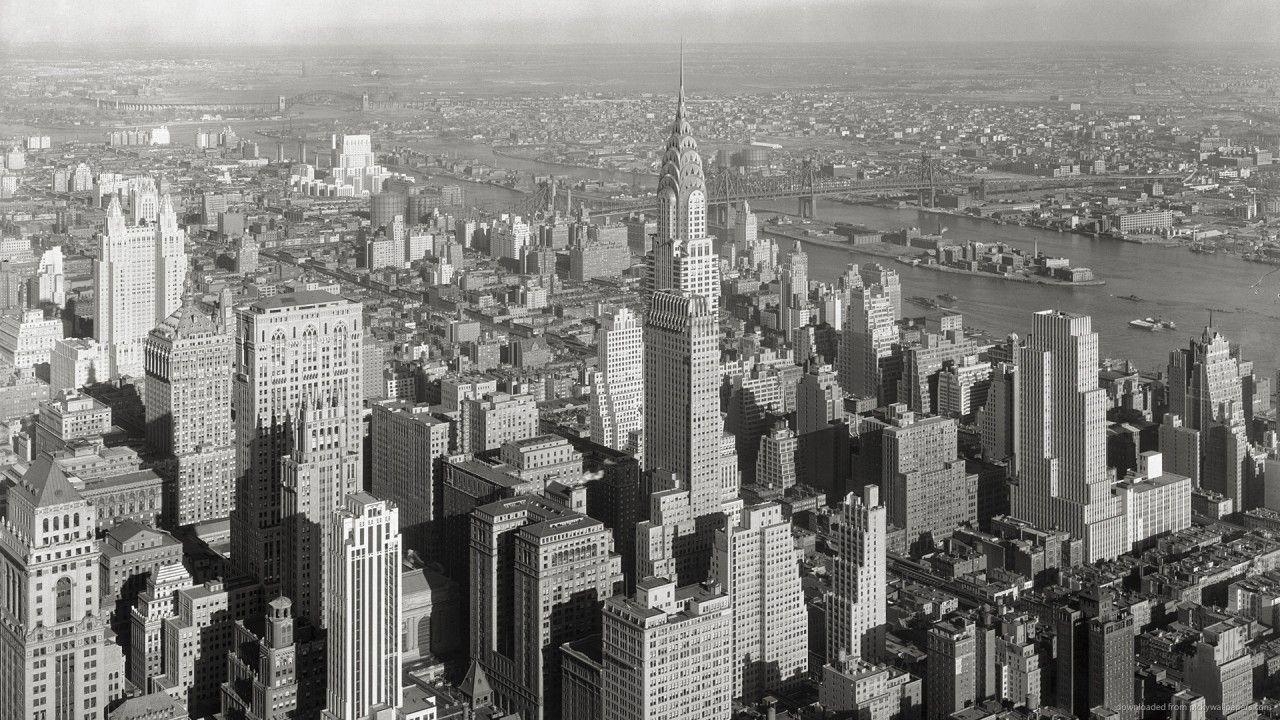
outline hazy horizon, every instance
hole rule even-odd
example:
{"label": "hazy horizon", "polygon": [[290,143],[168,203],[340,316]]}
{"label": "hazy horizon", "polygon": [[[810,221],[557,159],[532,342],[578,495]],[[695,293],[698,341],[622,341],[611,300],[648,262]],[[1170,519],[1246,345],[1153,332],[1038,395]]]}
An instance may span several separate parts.
{"label": "hazy horizon", "polygon": [[126,5],[102,5],[63,0],[7,0],[0,4],[0,46],[65,45],[103,47],[181,45],[188,51],[261,45],[284,47],[358,46],[362,47],[483,46],[674,43],[682,36],[694,45],[764,43],[1067,43],[1204,44],[1227,41],[1256,45],[1273,45],[1280,26],[1280,2],[1269,0],[1226,0],[1210,3],[1193,0],[735,0],[623,0],[604,4],[590,0],[545,0],[537,3],[497,0],[487,2],[390,0],[361,4],[353,15],[350,4],[333,0],[136,0]]}

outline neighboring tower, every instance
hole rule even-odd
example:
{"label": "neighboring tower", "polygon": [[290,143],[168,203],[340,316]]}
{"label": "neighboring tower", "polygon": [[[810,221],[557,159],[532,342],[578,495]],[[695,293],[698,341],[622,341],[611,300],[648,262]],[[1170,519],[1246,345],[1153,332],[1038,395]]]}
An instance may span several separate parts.
{"label": "neighboring tower", "polygon": [[1247,422],[1253,413],[1246,399],[1245,378],[1252,376],[1252,363],[1241,361],[1237,349],[1212,327],[1206,327],[1199,340],[1192,339],[1188,348],[1172,351],[1168,367],[1168,413],[1182,418],[1185,427],[1199,431],[1200,467],[1197,476],[1199,486],[1222,494],[1232,500],[1236,511],[1248,510],[1261,504],[1263,498],[1250,487],[1252,480],[1248,458]]}
{"label": "neighboring tower", "polygon": [[838,382],[836,374],[829,365],[810,365],[798,383],[796,395],[796,434],[803,435],[827,428],[833,421],[842,420],[845,416],[842,390]]}
{"label": "neighboring tower", "polygon": [[144,366],[143,345],[149,331],[179,308],[187,264],[185,249],[185,232],[178,227],[176,214],[169,196],[164,195],[156,224],[127,226],[118,200],[113,198],[107,214],[107,231],[100,236],[94,276],[94,336],[108,355],[108,377],[141,376]]}
{"label": "neighboring tower", "polygon": [[1128,550],[1124,519],[1119,499],[1111,490],[1111,474],[1106,463],[1106,391],[1098,386],[1098,335],[1092,331],[1090,317],[1049,310],[1034,313],[1032,331],[1025,346],[1015,348],[1018,393],[1017,482],[1011,490],[1012,515],[1044,529],[1062,529],[1084,542],[1084,562],[1114,558]]}
{"label": "neighboring tower", "polygon": [[402,638],[401,577],[401,548],[396,508],[364,492],[346,496],[344,508],[335,514],[331,526],[330,554],[327,558],[332,596],[329,606],[327,708],[321,716],[326,720],[367,720],[382,712],[399,707],[402,700],[401,667]]}
{"label": "neighboring tower", "polygon": [[438,467],[441,459],[448,455],[452,425],[448,420],[433,413],[430,405],[397,400],[389,400],[373,404],[370,424],[371,444],[371,490],[374,495],[394,503],[400,514],[402,541],[407,551],[412,550],[428,561],[436,559],[439,552],[440,528],[436,526],[436,507],[440,502],[438,487],[442,487],[442,469]]}
{"label": "neighboring tower", "polygon": [[973,622],[967,617],[956,615],[936,622],[929,628],[927,638],[927,672],[925,678],[927,696],[925,705],[927,711],[926,720],[947,720],[955,713],[974,704],[977,696],[976,678],[978,673],[976,632]]}
{"label": "neighboring tower", "polygon": [[892,359],[894,346],[898,339],[893,299],[883,286],[877,284],[851,289],[842,329],[839,353],[839,371],[840,383],[847,394],[875,399],[879,405],[889,404],[896,392],[888,366]]}
{"label": "neighboring tower", "polygon": [[798,442],[796,434],[787,425],[785,420],[779,420],[767,435],[761,436],[759,452],[757,456],[755,484],[775,490],[785,490],[796,484],[798,472],[797,460]]}
{"label": "neighboring tower", "polygon": [[231,381],[234,345],[230,333],[188,298],[182,307],[149,333],[146,343],[146,379],[144,396],[148,449],[156,456],[166,459],[157,464],[157,472],[164,478],[163,517],[169,526],[180,527],[228,517],[231,513],[235,467],[231,407]]}
{"label": "neighboring tower", "polygon": [[861,498],[850,492],[833,519],[838,523],[833,531],[836,555],[832,575],[832,588],[827,611],[827,660],[831,662],[841,657],[857,657],[873,662],[883,653],[886,620],[887,542],[886,510],[879,500],[879,490],[874,484],[863,487]]}
{"label": "neighboring tower", "polygon": [[361,467],[362,439],[362,322],[361,305],[324,291],[306,291],[267,297],[237,311],[236,360],[233,390],[237,451],[235,504],[231,517],[232,558],[237,569],[264,582],[268,598],[278,593],[283,571],[281,536],[281,458],[291,453],[295,433],[289,426],[307,401],[345,413],[346,419],[326,441],[340,446],[355,457],[355,467]]}
{"label": "neighboring tower", "polygon": [[640,580],[632,597],[617,595],[604,602],[602,629],[603,649],[602,695],[603,717],[612,720],[729,720],[732,710],[732,662],[728,662],[724,652],[732,647],[733,611],[730,598],[714,585],[690,585],[677,589],[674,583],[658,578]]}
{"label": "neighboring tower", "polygon": [[707,299],[699,295],[661,291],[653,296],[644,331],[645,404],[645,470],[663,469],[675,474],[684,490],[689,491],[694,518],[719,511],[722,496],[718,475],[719,459],[712,449],[717,448],[724,428],[720,410],[719,326],[716,315]]}
{"label": "neighboring tower", "polygon": [[591,438],[596,443],[635,454],[642,454],[645,391],[644,386],[644,331],[642,321],[629,309],[623,308],[601,318],[601,326],[596,335],[598,351],[598,366],[593,381],[590,403]]}
{"label": "neighboring tower", "polygon": [[808,294],[809,260],[797,239],[792,249],[784,258],[780,271],[780,291],[779,313],[780,327],[788,343],[793,340],[792,334],[795,329],[807,324],[809,303]]}
{"label": "neighboring tower", "polygon": [[335,600],[332,588],[334,582],[325,563],[336,551],[328,527],[336,513],[342,511],[345,498],[361,488],[360,455],[341,441],[351,422],[345,406],[314,401],[305,404],[295,415],[291,424],[294,434],[290,454],[281,458],[281,541],[284,564],[282,582],[285,593],[297,606],[299,616],[320,627],[326,627],[332,615],[327,605]]}
{"label": "neighboring tower", "polygon": [[961,525],[977,521],[977,476],[966,473],[965,461],[958,455],[958,424],[955,419],[938,417],[919,417],[900,403],[889,407],[886,417],[889,424],[881,434],[883,476],[881,482],[890,524],[902,530],[903,547],[894,548],[899,552],[920,549],[928,551],[946,539]]}
{"label": "neighboring tower", "polygon": [[716,530],[711,576],[728,592],[733,608],[733,697],[754,701],[783,684],[805,675],[808,667],[808,622],[799,570],[799,552],[795,547],[790,525],[778,503],[767,503],[744,508],[739,523],[730,528]]}
{"label": "neighboring tower", "polygon": [[94,508],[82,498],[50,455],[44,454],[34,460],[19,482],[8,489],[8,509],[0,527],[0,571],[5,589],[0,606],[0,619],[5,629],[0,635],[0,652],[5,661],[0,677],[0,718],[47,718],[51,720],[88,720],[101,718],[112,695],[108,680],[120,648],[106,640],[107,618],[100,614],[98,571],[100,548],[95,538],[96,516]]}

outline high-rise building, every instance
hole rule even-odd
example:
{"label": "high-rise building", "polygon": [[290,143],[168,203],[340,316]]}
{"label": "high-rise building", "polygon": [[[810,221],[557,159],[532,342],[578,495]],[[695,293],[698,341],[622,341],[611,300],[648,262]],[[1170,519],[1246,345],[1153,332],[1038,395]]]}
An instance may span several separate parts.
{"label": "high-rise building", "polygon": [[[281,523],[282,457],[292,452],[297,430],[292,427],[304,405],[346,415],[342,422],[331,425],[336,434],[317,441],[338,446],[355,458],[354,467],[359,470],[362,450],[362,306],[326,291],[305,291],[267,297],[237,311],[236,360],[232,399],[236,432],[236,489],[231,521],[232,558],[237,568],[263,582],[268,597],[277,594],[284,573]],[[322,493],[326,498],[341,497],[328,487]],[[337,477],[325,469],[319,477],[336,481]]]}
{"label": "high-rise building", "polygon": [[642,553],[637,572],[693,582],[705,577],[711,546],[711,533],[722,509],[724,497],[721,456],[713,450],[719,447],[725,424],[720,416],[719,330],[716,316],[703,296],[664,290],[654,293],[645,326],[645,396],[644,466],[647,471],[666,478],[663,503],[638,530],[646,539],[637,543]]}
{"label": "high-rise building", "polygon": [[603,717],[613,720],[729,720],[732,710],[733,609],[730,598],[716,585],[689,585],[677,589],[673,582],[658,578],[641,580],[632,596],[617,595],[604,602],[602,629],[603,647],[602,697]]}
{"label": "high-rise building", "polygon": [[881,485],[886,502],[889,524],[903,530],[902,536],[908,548],[923,539],[928,549],[948,538],[957,526],[977,521],[977,476],[966,473],[965,462],[958,456],[958,424],[955,419],[938,417],[918,417],[902,404],[894,404],[886,415],[889,425],[881,432],[883,474]]}
{"label": "high-rise building", "polygon": [[351,421],[345,406],[305,400],[289,423],[294,435],[289,454],[281,457],[281,544],[284,563],[282,582],[285,594],[297,605],[299,616],[320,627],[326,627],[331,615],[329,605],[336,597],[332,591],[334,580],[325,561],[336,552],[335,537],[327,531],[335,513],[343,510],[345,498],[361,488],[360,456],[342,441]]}
{"label": "high-rise building", "polygon": [[902,293],[900,277],[896,270],[877,263],[864,266],[854,266],[864,287],[879,286],[889,299],[895,321],[902,318]]}
{"label": "high-rise building", "polygon": [[231,407],[231,380],[234,346],[230,330],[189,301],[149,333],[145,347],[146,384],[144,393],[149,451],[165,460],[155,466],[164,481],[164,521],[174,526],[183,526],[229,517],[232,506],[235,467]]}
{"label": "high-rise building", "polygon": [[55,343],[63,338],[62,320],[56,317],[46,318],[43,309],[12,310],[0,317],[0,364],[21,369],[27,369],[50,364]]}
{"label": "high-rise building", "polygon": [[690,125],[685,118],[684,90],[682,74],[675,118],[663,155],[657,194],[657,232],[648,261],[646,288],[650,294],[663,290],[692,293],[704,297],[713,316],[718,313],[720,294],[719,260],[713,248],[713,240],[707,233],[707,193],[701,157]]}
{"label": "high-rise building", "polygon": [[289,717],[315,717],[324,703],[323,685],[326,644],[323,636],[308,624],[293,617],[291,601],[279,596],[267,605],[265,616],[236,623],[233,649],[228,655],[228,679],[221,687],[222,711],[219,717],[228,720],[272,720]]}
{"label": "high-rise building", "polygon": [[886,508],[880,503],[878,487],[868,484],[862,490],[861,496],[851,493],[845,498],[834,519],[837,523],[833,531],[836,555],[832,575],[832,588],[827,610],[827,657],[829,662],[842,658],[861,658],[872,662],[883,653],[886,620],[887,542]]}
{"label": "high-rise building", "polygon": [[809,267],[808,255],[803,250],[799,241],[795,241],[792,250],[784,256],[779,277],[780,283],[779,328],[789,342],[792,338],[792,334],[795,329],[808,324],[809,304],[808,289]]}
{"label": "high-rise building", "polygon": [[439,499],[437,487],[442,484],[442,471],[437,466],[442,458],[448,455],[451,431],[451,423],[433,413],[430,405],[398,400],[390,400],[373,404],[370,424],[371,444],[371,488],[374,495],[394,503],[398,509],[402,539],[406,549],[417,551],[424,559],[433,560],[438,550],[438,529],[433,524]]}
{"label": "high-rise building", "polygon": [[721,495],[717,478],[718,458],[708,450],[717,446],[723,427],[720,411],[719,330],[717,317],[705,296],[663,290],[654,294],[646,321],[644,333],[645,403],[645,469],[650,470],[663,469],[675,474],[689,494],[694,516],[699,517],[719,510]]}
{"label": "high-rise building", "polygon": [[487,393],[481,397],[466,397],[461,400],[458,439],[458,452],[477,453],[499,447],[505,443],[519,440],[537,435],[539,419],[534,396],[527,394]]}
{"label": "high-rise building", "polygon": [[178,227],[176,214],[169,196],[161,200],[156,223],[127,226],[118,200],[113,198],[107,214],[106,233],[100,236],[94,276],[94,336],[107,355],[107,377],[141,376],[144,368],[144,344],[149,331],[179,309],[187,266],[184,231]]}
{"label": "high-rise building", "polygon": [[998,361],[993,365],[986,399],[976,417],[981,445],[983,459],[989,462],[1000,462],[1012,460],[1019,447],[1018,435],[1020,424],[1017,419],[1018,407],[1018,394],[1016,390],[1016,367],[1013,363]]}
{"label": "high-rise building", "polygon": [[619,450],[623,450],[642,455],[644,418],[644,331],[642,322],[630,309],[623,308],[604,316],[596,336],[598,351],[598,366],[593,379],[590,403],[591,438],[594,442]]}
{"label": "high-rise building", "polygon": [[1244,389],[1247,378],[1252,385],[1252,363],[1241,361],[1238,349],[1212,327],[1206,327],[1199,340],[1192,339],[1188,347],[1171,352],[1168,370],[1168,413],[1181,417],[1184,426],[1200,432],[1200,469],[1198,482],[1201,487],[1221,493],[1232,500],[1237,511],[1248,510],[1261,504],[1262,498],[1251,489],[1252,480],[1248,459],[1247,421],[1252,414]]}
{"label": "high-rise building", "polygon": [[744,200],[735,210],[732,216],[732,237],[737,253],[740,258],[751,256],[758,240],[758,218],[751,210],[749,204]]}
{"label": "high-rise building", "polygon": [[854,288],[850,292],[840,339],[839,360],[839,375],[841,384],[846,393],[875,399],[881,405],[891,402],[897,395],[891,368],[894,347],[898,340],[893,300],[884,287],[878,284]]}
{"label": "high-rise building", "polygon": [[811,365],[801,378],[797,386],[796,401],[796,435],[803,435],[826,428],[833,422],[844,418],[843,393],[835,373],[829,365]]}
{"label": "high-rise building", "polygon": [[798,552],[792,538],[790,522],[783,516],[781,506],[774,502],[744,508],[739,521],[716,531],[711,575],[729,595],[733,610],[733,697],[755,700],[783,684],[805,675],[808,668],[808,623],[798,565]]}
{"label": "high-rise building", "polygon": [[945,720],[955,713],[974,704],[977,696],[976,678],[978,669],[977,662],[975,627],[971,620],[962,616],[953,616],[934,623],[928,631],[925,715],[926,720]]}
{"label": "high-rise building", "polygon": [[1044,529],[1061,528],[1083,542],[1084,562],[1114,558],[1127,550],[1123,510],[1111,487],[1111,474],[1106,463],[1106,391],[1098,385],[1098,335],[1092,331],[1090,317],[1049,310],[1034,313],[1031,333],[1025,345],[1014,348],[1018,377],[1018,442],[1016,478],[1011,495],[1012,515]]}
{"label": "high-rise building", "polygon": [[400,706],[402,698],[401,667],[402,639],[401,614],[401,546],[396,508],[362,491],[347,495],[341,510],[335,513],[328,529],[331,536],[327,561],[332,601],[328,603],[328,661],[327,706],[322,716],[324,720],[367,720]]}
{"label": "high-rise building", "polygon": [[515,652],[511,663],[493,662],[489,676],[500,702],[527,720],[560,718],[561,685],[560,644],[600,631],[600,603],[622,589],[621,559],[613,550],[613,534],[598,521],[573,512],[556,519],[524,526],[514,533],[511,596],[514,600],[514,634]]}
{"label": "high-rise building", "polygon": [[796,434],[787,426],[785,421],[779,420],[767,435],[761,437],[756,463],[755,481],[757,485],[776,490],[785,490],[796,484],[798,471],[798,440]]}
{"label": "high-rise building", "polygon": [[5,579],[5,601],[0,604],[0,619],[7,629],[0,635],[0,651],[5,659],[0,678],[0,718],[48,718],[52,720],[95,720],[102,717],[109,701],[117,696],[110,680],[112,673],[123,674],[123,658],[117,646],[107,638],[107,618],[102,614],[97,578],[100,548],[95,538],[96,512],[75,489],[51,455],[40,455],[8,492],[8,508],[0,527],[0,571]]}

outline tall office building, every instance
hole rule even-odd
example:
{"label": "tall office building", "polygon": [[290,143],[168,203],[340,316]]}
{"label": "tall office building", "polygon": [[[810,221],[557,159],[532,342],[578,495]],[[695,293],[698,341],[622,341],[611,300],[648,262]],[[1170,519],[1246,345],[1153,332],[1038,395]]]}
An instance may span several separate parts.
{"label": "tall office building", "polygon": [[733,610],[733,697],[755,700],[783,684],[805,675],[808,667],[808,623],[799,571],[799,556],[792,537],[790,523],[777,503],[765,503],[743,509],[739,522],[716,531],[711,575],[730,596]]}
{"label": "tall office building", "polygon": [[235,467],[231,407],[231,378],[234,346],[230,331],[188,299],[182,307],[149,333],[145,346],[146,376],[144,399],[147,422],[147,444],[152,454],[166,459],[155,465],[164,482],[163,517],[170,526],[184,526],[228,517],[231,513]]}
{"label": "tall office building", "polygon": [[801,435],[825,429],[833,422],[844,418],[843,393],[835,373],[829,365],[811,365],[799,381],[796,392],[796,434]]}
{"label": "tall office building", "polygon": [[851,266],[856,272],[864,287],[879,286],[889,298],[894,320],[902,319],[902,296],[901,281],[897,271],[878,263],[862,266]]}
{"label": "tall office building", "polygon": [[911,549],[918,541],[926,551],[949,537],[958,526],[977,521],[977,476],[966,473],[965,462],[958,455],[958,424],[955,419],[938,417],[919,417],[903,404],[895,404],[889,408],[886,418],[889,424],[881,434],[883,476],[880,484],[886,501],[889,524],[903,530],[902,537],[906,547],[897,550]]}
{"label": "tall office building", "polygon": [[596,335],[598,351],[598,366],[593,380],[590,404],[591,437],[594,442],[619,450],[642,454],[645,391],[644,386],[644,331],[642,322],[630,309],[623,308],[601,318],[601,326]]}
{"label": "tall office building", "polygon": [[281,457],[281,546],[284,559],[282,582],[285,594],[294,602],[299,616],[320,627],[326,627],[331,614],[326,606],[336,598],[331,589],[335,579],[329,576],[326,560],[336,552],[328,526],[343,507],[345,498],[361,488],[360,457],[343,440],[349,425],[353,423],[346,406],[326,401],[309,400],[304,402],[290,422],[293,436],[289,454]]}
{"label": "tall office building", "polygon": [[632,596],[617,595],[604,602],[602,629],[603,647],[602,697],[603,717],[612,720],[729,720],[732,710],[732,655],[733,611],[730,598],[715,585],[690,585],[678,588],[671,582],[657,577],[641,580]]}
{"label": "tall office building", "polygon": [[755,484],[775,490],[785,490],[796,484],[799,470],[798,455],[799,442],[795,432],[790,429],[784,420],[779,420],[767,435],[761,436],[755,471]]}
{"label": "tall office building", "polygon": [[322,716],[326,720],[367,720],[399,707],[402,701],[401,662],[402,645],[401,548],[396,508],[362,491],[345,496],[343,508],[335,514],[329,530],[331,551],[326,559],[333,597],[328,609],[328,662],[327,707]]}
{"label": "tall office building", "polygon": [[827,657],[829,662],[845,657],[874,661],[883,653],[886,620],[887,542],[886,508],[880,503],[878,487],[869,484],[862,489],[861,497],[850,492],[833,518],[837,524],[833,532],[836,554],[832,575],[832,588],[827,610]]}
{"label": "tall office building", "polygon": [[434,414],[430,405],[398,400],[389,400],[373,404],[370,424],[371,444],[371,490],[374,495],[394,503],[398,509],[403,544],[407,550],[413,550],[429,561],[435,559],[439,551],[439,528],[434,524],[442,480],[442,468],[438,467],[442,458],[448,455],[452,427],[449,421]]}
{"label": "tall office building", "polygon": [[1012,515],[1044,529],[1063,529],[1083,542],[1084,562],[1114,558],[1127,550],[1123,511],[1118,497],[1112,492],[1110,472],[1106,463],[1106,391],[1098,386],[1098,335],[1092,331],[1090,317],[1048,310],[1033,314],[1032,332],[1025,345],[1014,348],[1018,382],[1018,440],[1016,479],[1011,495]]}
{"label": "tall office building", "polygon": [[732,221],[732,231],[731,235],[739,258],[750,257],[757,243],[758,237],[758,218],[751,210],[749,204],[744,201],[733,212]]}
{"label": "tall office building", "polygon": [[1250,487],[1252,480],[1248,457],[1247,421],[1252,413],[1246,399],[1245,379],[1252,374],[1252,363],[1241,361],[1237,349],[1212,327],[1206,327],[1198,340],[1192,339],[1188,347],[1171,352],[1168,368],[1168,413],[1181,417],[1184,426],[1200,432],[1200,466],[1197,480],[1201,487],[1221,493],[1232,500],[1237,511],[1248,510],[1261,504],[1262,498]]}
{"label": "tall office building", "polygon": [[850,291],[840,340],[839,359],[839,375],[841,384],[846,393],[875,399],[878,404],[887,404],[896,397],[893,375],[889,367],[898,337],[893,300],[883,286],[877,284],[855,288]]}
{"label": "tall office building", "polygon": [[144,343],[150,330],[174,313],[180,306],[187,263],[184,231],[178,227],[176,214],[169,196],[165,195],[161,202],[156,223],[127,226],[118,199],[113,198],[107,214],[106,233],[100,236],[98,246],[99,255],[94,264],[94,336],[107,355],[107,377],[140,376],[144,368]]}
{"label": "tall office building", "polygon": [[662,290],[653,295],[645,327],[645,470],[663,479],[663,501],[651,510],[649,521],[640,525],[638,573],[673,578],[687,585],[705,578],[710,556],[713,529],[720,521],[725,495],[721,456],[713,450],[720,447],[724,426],[720,413],[719,333],[717,317],[704,296]]}
{"label": "tall office building", "polygon": [[791,341],[794,330],[808,323],[809,303],[808,293],[809,263],[807,254],[803,250],[799,241],[795,241],[791,251],[784,256],[780,271],[779,327],[787,340]]}
{"label": "tall office building", "polygon": [[466,397],[460,400],[460,414],[458,434],[458,451],[464,453],[477,453],[496,448],[504,444],[537,435],[539,418],[534,397],[529,394],[486,393],[483,397]]}
{"label": "tall office building", "polygon": [[706,297],[663,290],[653,296],[644,330],[645,412],[645,468],[649,470],[663,469],[677,475],[683,489],[688,491],[694,517],[719,511],[721,496],[718,479],[718,459],[711,449],[717,447],[724,427],[720,412],[719,326],[717,318]]}
{"label": "tall office building", "polygon": [[100,549],[95,537],[97,512],[79,494],[50,454],[35,459],[17,484],[8,489],[8,508],[0,527],[0,574],[4,579],[4,600],[0,605],[0,619],[6,628],[0,635],[0,657],[4,657],[0,679],[0,718],[47,718],[51,720],[98,720],[114,695],[109,680],[111,672],[123,673],[123,659],[117,646],[106,638],[107,618],[100,612],[98,572]]}
{"label": "tall office building", "polygon": [[676,115],[663,155],[657,194],[657,234],[648,260],[647,291],[653,293],[664,290],[684,291],[704,297],[713,316],[718,313],[720,292],[719,259],[713,248],[713,239],[707,235],[707,194],[701,156],[686,117],[682,70]]}
{"label": "tall office building", "polygon": [[956,712],[975,704],[977,696],[977,654],[975,626],[969,618],[957,615],[940,620],[931,626],[927,636],[926,713],[925,720],[947,720]]}
{"label": "tall office building", "polygon": [[599,631],[600,603],[622,587],[621,557],[614,552],[612,532],[600,522],[541,497],[521,496],[478,507],[471,515],[471,657],[480,664],[489,679],[499,705],[530,720],[560,716],[560,644]]}
{"label": "tall office building", "polygon": [[346,421],[337,427],[338,434],[324,441],[338,444],[355,458],[355,468],[361,467],[362,437],[362,321],[360,305],[324,291],[306,291],[263,298],[237,311],[236,356],[233,397],[237,450],[235,504],[231,516],[232,561],[239,570],[264,582],[268,598],[277,595],[283,573],[281,523],[281,458],[292,453],[295,431],[291,426],[305,404],[345,413]]}

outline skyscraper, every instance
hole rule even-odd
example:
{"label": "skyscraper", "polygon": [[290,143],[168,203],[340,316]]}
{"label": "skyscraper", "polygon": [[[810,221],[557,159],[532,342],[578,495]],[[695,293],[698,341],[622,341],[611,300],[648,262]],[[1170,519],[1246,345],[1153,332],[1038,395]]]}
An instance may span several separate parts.
{"label": "skyscraper", "polygon": [[179,309],[187,265],[184,231],[178,227],[176,214],[169,196],[165,195],[161,201],[156,223],[127,226],[118,199],[113,198],[107,213],[106,233],[100,236],[98,246],[99,255],[94,264],[94,336],[107,354],[108,377],[141,376],[144,368],[144,342],[150,330]]}
{"label": "skyscraper", "polygon": [[231,409],[231,378],[234,347],[230,330],[189,301],[149,333],[146,343],[146,379],[144,397],[147,421],[147,440],[150,452],[167,459],[157,464],[157,471],[165,481],[163,516],[172,526],[184,526],[230,516],[235,465]]}
{"label": "skyscraper", "polygon": [[852,289],[849,293],[849,300],[841,333],[839,356],[839,375],[841,384],[846,393],[875,399],[880,404],[891,402],[896,394],[892,373],[888,372],[894,346],[898,339],[893,299],[883,286],[876,284]]}
{"label": "skyscraper", "polygon": [[729,597],[715,585],[689,585],[677,589],[673,582],[658,578],[648,578],[639,582],[632,596],[617,595],[604,602],[602,629],[603,647],[602,697],[603,717],[612,720],[729,720],[732,709],[732,653],[733,611]]}
{"label": "skyscraper", "polygon": [[281,458],[281,546],[285,561],[282,576],[284,590],[298,608],[298,615],[321,627],[326,627],[331,614],[326,606],[337,598],[332,591],[334,581],[325,560],[337,552],[332,534],[326,531],[335,514],[343,508],[345,498],[361,488],[360,455],[342,441],[351,421],[346,407],[332,402],[312,400],[303,403],[290,422],[293,437],[289,454]]}
{"label": "skyscraper", "polygon": [[396,508],[362,491],[347,496],[329,529],[331,553],[326,557],[333,601],[329,603],[327,708],[321,716],[326,720],[368,720],[380,712],[399,707],[402,698],[401,671],[402,634],[401,619],[401,548]]}
{"label": "skyscraper", "polygon": [[653,296],[644,330],[645,404],[645,469],[661,468],[674,473],[688,492],[695,517],[718,511],[721,497],[718,479],[718,459],[711,449],[717,447],[724,427],[720,412],[719,328],[717,318],[705,296],[663,290]]}
{"label": "skyscraper", "polygon": [[868,484],[863,489],[860,497],[852,493],[846,497],[834,518],[837,523],[833,533],[836,554],[832,575],[832,588],[827,611],[827,653],[828,663],[843,657],[858,657],[873,662],[883,653],[886,618],[887,527],[885,507],[880,504],[878,487]]}
{"label": "skyscraper", "polygon": [[619,450],[624,450],[643,455],[644,393],[644,330],[641,320],[629,309],[621,308],[601,319],[601,326],[596,335],[598,351],[598,366],[593,380],[590,404],[591,438],[594,442]]}
{"label": "skyscraper", "polygon": [[236,424],[236,473],[235,505],[231,517],[232,558],[238,569],[264,582],[268,598],[277,592],[283,575],[281,535],[281,457],[291,454],[296,432],[291,426],[305,404],[346,414],[335,435],[325,439],[355,456],[355,468],[361,467],[362,437],[362,321],[360,305],[324,291],[306,291],[267,297],[237,311],[236,361],[232,400]]}
{"label": "skyscraper", "polygon": [[1127,550],[1124,518],[1118,497],[1112,493],[1105,454],[1106,392],[1098,386],[1098,335],[1092,331],[1090,317],[1049,310],[1034,313],[1031,333],[1025,345],[1014,348],[1018,382],[1018,441],[1016,479],[1011,495],[1012,515],[1046,529],[1062,529],[1084,542],[1084,562],[1113,558]]}
{"label": "skyscraper", "polygon": [[954,419],[938,417],[918,417],[903,404],[891,405],[886,417],[889,423],[881,435],[883,477],[881,481],[890,523],[903,531],[903,540],[908,550],[921,540],[927,549],[948,538],[959,525],[977,520],[977,476],[966,473],[965,462],[958,455],[958,422]]}
{"label": "skyscraper", "polygon": [[389,400],[373,404],[370,426],[371,440],[371,488],[374,495],[394,503],[399,512],[403,545],[426,559],[433,559],[438,551],[440,529],[435,524],[443,472],[438,466],[440,459],[448,455],[452,424],[434,414],[430,405],[398,400]]}
{"label": "skyscraper", "polygon": [[1232,500],[1237,511],[1245,511],[1262,503],[1258,492],[1251,492],[1251,478],[1248,457],[1247,419],[1252,413],[1245,400],[1244,379],[1252,373],[1252,363],[1241,361],[1237,349],[1212,327],[1206,327],[1199,340],[1192,339],[1188,347],[1171,352],[1168,370],[1168,413],[1182,418],[1183,426],[1200,432],[1200,466],[1197,480],[1201,487],[1221,493]]}
{"label": "skyscraper", "polygon": [[35,459],[18,483],[9,489],[7,515],[0,525],[0,570],[5,580],[5,602],[0,603],[0,619],[7,628],[0,636],[0,649],[6,662],[0,676],[0,717],[93,720],[102,717],[107,704],[121,688],[109,686],[110,673],[123,674],[123,659],[118,647],[106,639],[107,618],[100,613],[98,571],[100,548],[95,538],[96,511],[81,497],[53,458],[46,454]]}
{"label": "skyscraper", "polygon": [[733,697],[754,700],[784,683],[804,675],[808,666],[808,623],[800,577],[797,552],[792,538],[790,525],[777,502],[744,508],[739,522],[716,531],[714,552],[712,558],[712,576],[730,596],[733,609]]}

